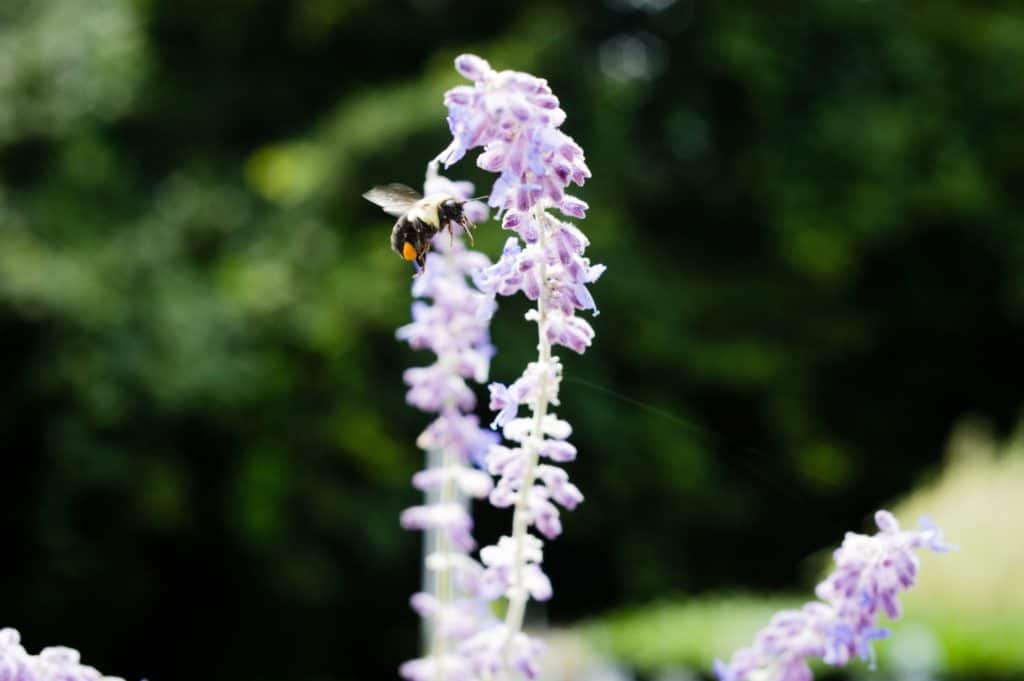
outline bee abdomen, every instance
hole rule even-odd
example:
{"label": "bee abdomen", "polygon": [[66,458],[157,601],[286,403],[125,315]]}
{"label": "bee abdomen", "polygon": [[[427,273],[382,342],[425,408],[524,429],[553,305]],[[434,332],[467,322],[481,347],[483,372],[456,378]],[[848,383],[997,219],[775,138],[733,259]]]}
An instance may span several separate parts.
{"label": "bee abdomen", "polygon": [[395,224],[391,236],[391,244],[394,251],[401,256],[403,252],[405,243],[411,243],[417,252],[423,251],[437,232],[438,228],[414,216],[408,214],[399,218]]}

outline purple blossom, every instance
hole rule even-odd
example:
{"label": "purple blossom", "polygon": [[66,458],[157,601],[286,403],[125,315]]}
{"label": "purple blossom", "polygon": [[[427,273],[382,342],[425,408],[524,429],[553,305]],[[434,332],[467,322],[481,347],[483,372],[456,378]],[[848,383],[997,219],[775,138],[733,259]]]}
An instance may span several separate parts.
{"label": "purple blossom", "polygon": [[[506,621],[484,628],[463,645],[477,673],[486,678],[516,675],[535,678],[541,646],[520,632],[527,600],[546,600],[552,596],[551,584],[542,571],[541,539],[527,532],[531,528],[549,540],[562,534],[561,509],[572,510],[584,499],[565,471],[550,464],[575,460],[577,449],[567,441],[572,428],[547,410],[557,405],[562,367],[552,348],[560,345],[582,354],[593,342],[594,330],[577,312],[599,313],[589,287],[601,277],[605,266],[592,264],[584,254],[590,242],[579,228],[548,212],[553,208],[568,218],[584,218],[589,205],[567,192],[572,184],[581,186],[590,176],[582,148],[559,128],[567,117],[545,80],[516,71],[495,71],[485,60],[471,54],[456,58],[455,69],[473,83],[448,90],[445,99],[453,141],[437,158],[447,167],[464,157],[470,149],[483,148],[476,165],[497,175],[487,202],[498,212],[503,228],[514,233],[507,241],[498,262],[480,268],[474,276],[475,285],[489,296],[522,294],[538,304],[525,318],[538,324],[539,355],[512,384],[490,383],[489,405],[496,415],[491,427],[500,428],[511,446],[493,444],[484,459],[487,471],[499,478],[487,497],[496,508],[514,507],[513,534],[480,551],[485,568],[480,579],[484,596],[508,598]],[[439,395],[449,391],[455,401],[461,397],[453,387],[424,376],[425,393],[416,400],[437,400]],[[530,417],[519,416],[523,405],[530,410]]]}
{"label": "purple blossom", "polygon": [[497,624],[482,630],[461,644],[459,651],[470,663],[476,679],[495,679],[504,678],[503,672],[507,665],[515,672],[527,679],[537,679],[540,673],[538,661],[545,648],[542,642],[519,631],[511,629],[504,624]]}
{"label": "purple blossom", "polygon": [[777,613],[766,628],[757,633],[753,646],[736,651],[728,664],[715,660],[714,671],[720,681],[809,681],[813,678],[807,660],[820,657],[828,665],[843,666],[854,657],[873,661],[872,641],[885,638],[889,633],[876,625],[879,610],[892,620],[901,616],[898,594],[914,585],[919,564],[915,549],[928,548],[936,552],[945,552],[956,548],[944,542],[941,531],[929,518],[922,518],[920,531],[901,531],[895,516],[882,509],[874,515],[880,531],[872,537],[848,532],[842,545],[834,554],[836,568],[815,590],[820,601],[809,602],[800,610],[788,610]]}
{"label": "purple blossom", "polygon": [[490,194],[489,204],[494,208],[527,212],[544,197],[566,215],[582,218],[588,205],[564,192],[571,184],[582,185],[591,174],[585,162],[582,149],[568,135],[557,129],[567,117],[545,81],[525,73],[510,71],[494,72],[488,65],[474,80],[474,86],[459,86],[446,93],[445,102],[449,111],[448,121],[454,140],[438,158],[448,167],[462,158],[469,149],[484,146],[484,152],[477,158],[477,166],[500,175]]}
{"label": "purple blossom", "polygon": [[478,632],[480,619],[488,614],[481,610],[486,607],[485,601],[465,599],[453,601],[447,601],[432,594],[420,592],[413,595],[410,599],[410,606],[422,617],[432,619],[437,623],[437,634],[447,639],[463,640]]}
{"label": "purple blossom", "polygon": [[37,655],[29,655],[20,642],[20,635],[17,630],[10,628],[0,629],[0,681],[124,681],[118,677],[104,676],[95,668],[82,664],[78,650],[65,647],[49,647],[44,649]]}
{"label": "purple blossom", "polygon": [[[500,427],[511,421],[518,413],[519,405],[524,404],[533,408],[542,396],[547,404],[558,405],[557,394],[561,369],[557,359],[545,362],[533,362],[529,364],[521,377],[507,387],[499,383],[492,383],[488,386],[490,393],[490,410],[499,412],[491,427]],[[546,386],[543,395],[539,391],[539,387],[542,383]]]}
{"label": "purple blossom", "polygon": [[474,674],[467,658],[458,654],[443,654],[410,660],[402,665],[399,671],[401,676],[409,681],[436,681],[441,678],[450,681],[472,681],[477,678]]}
{"label": "purple blossom", "polygon": [[[547,456],[553,460],[571,460],[575,454],[575,448],[565,440],[571,433],[571,427],[552,413],[543,418],[539,439],[532,434],[532,419],[514,418],[505,423],[503,431],[506,440],[520,443],[520,447],[493,446],[487,458],[488,472],[500,477],[489,497],[492,504],[501,508],[513,505],[524,488],[524,480],[530,448],[541,456]],[[525,502],[521,510],[525,524],[534,526],[541,534],[550,539],[557,537],[562,531],[559,511],[552,501],[571,511],[584,499],[579,489],[569,481],[568,475],[564,470],[551,465],[534,463],[533,479],[525,493]]]}
{"label": "purple blossom", "polygon": [[[413,283],[412,321],[399,329],[395,335],[415,349],[429,349],[436,358],[431,365],[407,369],[403,377],[409,388],[406,398],[411,405],[437,415],[416,441],[437,463],[413,476],[412,484],[436,501],[405,509],[399,521],[404,528],[430,531],[435,539],[424,564],[437,587],[435,593],[415,593],[410,602],[413,609],[430,624],[433,639],[427,656],[404,663],[399,674],[411,681],[475,679],[471,662],[457,651],[459,643],[495,621],[479,595],[484,585],[485,569],[467,554],[476,546],[472,536],[473,523],[465,499],[486,497],[493,489],[492,477],[473,466],[481,465],[490,446],[499,439],[493,432],[481,429],[478,418],[472,414],[477,399],[468,382],[486,382],[494,350],[489,339],[489,321],[496,306],[493,297],[472,287],[469,275],[490,265],[485,255],[467,250],[461,239],[453,240],[446,234],[438,234],[427,257],[429,266]],[[474,187],[468,182],[453,182],[437,174],[434,164],[428,170],[424,194],[444,193],[468,200]],[[481,202],[468,201],[463,208],[473,221],[485,221],[487,209]]]}
{"label": "purple blossom", "polygon": [[494,432],[480,428],[478,416],[471,414],[463,414],[454,410],[448,410],[431,423],[420,435],[416,442],[417,446],[426,451],[449,451],[457,461],[469,461],[477,465],[482,465],[486,451],[499,439]]}
{"label": "purple blossom", "polygon": [[462,465],[450,465],[448,466],[431,468],[420,472],[413,476],[413,486],[423,491],[440,488],[445,485],[452,484],[465,495],[478,498],[487,496],[493,487],[492,479],[481,471],[469,468]]}
{"label": "purple blossom", "polygon": [[400,523],[403,528],[413,530],[435,530],[442,534],[456,548],[463,551],[470,551],[476,546],[471,534],[472,528],[472,518],[460,503],[448,502],[410,507],[403,512],[400,518]]}
{"label": "purple blossom", "polygon": [[477,286],[483,291],[497,295],[513,295],[521,291],[529,300],[538,300],[544,292],[546,310],[542,320],[539,311],[532,312],[531,320],[539,322],[549,343],[564,346],[582,354],[591,343],[595,333],[589,323],[575,316],[576,310],[589,310],[597,314],[597,306],[587,286],[597,281],[606,269],[603,265],[591,265],[589,259],[581,256],[588,241],[576,227],[560,221],[543,212],[540,218],[528,217],[519,221],[516,226],[529,234],[534,227],[546,230],[544,242],[528,243],[522,248],[514,236],[507,241],[501,257],[497,263],[482,270],[476,279]]}
{"label": "purple blossom", "polygon": [[517,546],[514,539],[507,536],[501,537],[497,543],[481,550],[480,555],[485,568],[481,578],[484,594],[493,598],[509,594],[510,591],[518,591],[540,601],[545,601],[551,598],[553,591],[550,581],[539,565],[543,562],[542,542],[538,538],[527,535],[518,560],[523,561],[521,583],[515,583],[516,554]]}

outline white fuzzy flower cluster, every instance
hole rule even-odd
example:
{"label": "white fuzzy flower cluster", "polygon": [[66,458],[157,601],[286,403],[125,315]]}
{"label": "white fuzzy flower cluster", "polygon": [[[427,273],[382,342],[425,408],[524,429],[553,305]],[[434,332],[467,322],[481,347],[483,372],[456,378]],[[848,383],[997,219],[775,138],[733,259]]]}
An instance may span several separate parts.
{"label": "white fuzzy flower cluster", "polygon": [[19,631],[11,628],[0,629],[0,681],[125,681],[118,677],[105,676],[94,668],[81,663],[81,656],[77,650],[61,646],[44,648],[38,655],[30,655],[21,644]]}

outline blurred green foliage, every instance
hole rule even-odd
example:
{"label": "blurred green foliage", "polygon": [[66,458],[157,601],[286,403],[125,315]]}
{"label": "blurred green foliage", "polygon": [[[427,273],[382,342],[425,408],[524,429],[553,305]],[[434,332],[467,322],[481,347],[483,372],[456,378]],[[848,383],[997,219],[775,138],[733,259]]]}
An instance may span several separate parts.
{"label": "blurred green foliage", "polygon": [[[385,678],[415,647],[417,631],[405,599],[418,583],[418,538],[397,530],[397,513],[416,499],[407,481],[420,462],[412,440],[427,419],[403,404],[402,367],[427,361],[392,338],[408,313],[409,269],[387,249],[388,219],[358,197],[370,185],[388,180],[414,184],[447,139],[441,93],[457,81],[450,58],[465,50],[548,78],[570,116],[565,129],[585,147],[595,178],[584,188],[593,256],[610,267],[598,287],[597,342],[585,358],[568,357],[562,411],[574,424],[581,458],[571,473],[588,496],[548,555],[557,595],[549,613],[556,623],[683,590],[792,587],[795,564],[928,470],[955,417],[975,411],[1008,428],[1021,401],[1016,359],[1024,332],[1024,232],[1020,230],[1024,92],[1014,85],[1024,68],[1024,11],[1013,2],[779,2],[531,2],[497,5],[426,0],[380,3],[339,0],[7,0],[0,5],[0,344],[6,375],[0,390],[0,434],[7,449],[5,619],[22,628],[31,647],[61,640],[89,650],[89,662],[132,678]],[[532,352],[519,301],[507,301],[495,326],[497,381],[513,378]],[[479,229],[481,249],[496,255],[504,237],[493,223]],[[503,514],[483,512],[479,535],[491,538],[508,524]],[[487,181],[465,162],[452,176]]]}

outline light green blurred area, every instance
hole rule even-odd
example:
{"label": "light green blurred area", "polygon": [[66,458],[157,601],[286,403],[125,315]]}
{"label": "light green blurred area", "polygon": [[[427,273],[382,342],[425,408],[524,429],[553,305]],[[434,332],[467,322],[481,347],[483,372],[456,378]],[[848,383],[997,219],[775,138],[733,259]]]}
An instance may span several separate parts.
{"label": "light green blurred area", "polygon": [[[896,501],[891,508],[904,526],[913,526],[920,515],[930,515],[959,550],[944,555],[921,551],[921,566],[917,584],[901,598],[905,614],[899,621],[879,623],[892,630],[891,638],[875,643],[881,678],[898,678],[911,672],[971,674],[1024,675],[1024,529],[1024,431],[1000,446],[980,424],[965,421],[953,434],[943,470],[905,498]],[[715,658],[727,660],[735,649],[746,646],[777,610],[798,608],[812,596],[810,588],[807,595],[765,596],[738,594],[666,601],[611,614],[582,624],[556,640],[555,655],[565,656],[564,666],[586,668],[599,660],[625,665],[648,674],[688,668],[708,672]],[[858,661],[852,664],[866,672],[867,665]],[[829,549],[819,557],[826,560]]]}

